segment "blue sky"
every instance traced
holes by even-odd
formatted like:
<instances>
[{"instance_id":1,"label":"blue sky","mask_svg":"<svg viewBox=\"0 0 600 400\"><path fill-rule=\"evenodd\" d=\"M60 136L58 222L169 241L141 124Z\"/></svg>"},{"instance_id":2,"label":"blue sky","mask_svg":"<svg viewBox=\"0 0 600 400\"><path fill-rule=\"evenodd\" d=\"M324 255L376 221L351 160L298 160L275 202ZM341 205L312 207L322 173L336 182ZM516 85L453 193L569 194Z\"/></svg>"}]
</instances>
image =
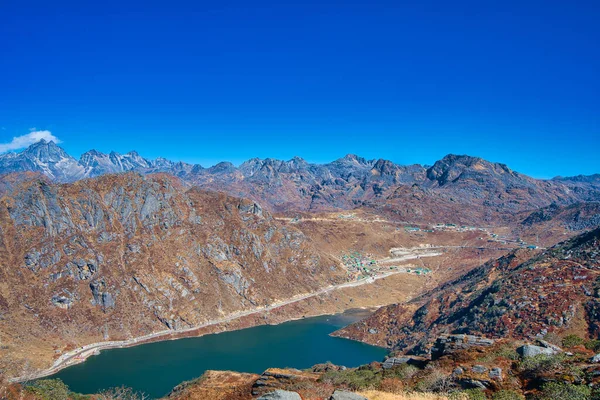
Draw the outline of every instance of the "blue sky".
<instances>
[{"instance_id":1,"label":"blue sky","mask_svg":"<svg viewBox=\"0 0 600 400\"><path fill-rule=\"evenodd\" d=\"M386 158L402 164L419 163L430 164L448 153L470 154L505 163L519 171L538 177L600 173L600 4L596 1L369 1L237 2L167 1L39 2L25 1L0 1L0 143L7 143L33 129L50 131L67 151L76 156L89 149L125 152L134 149L150 159L159 156L209 165L224 159L238 163L252 157L292 158L295 154L315 162L330 161L352 152L368 158Z\"/></svg>"}]
</instances>

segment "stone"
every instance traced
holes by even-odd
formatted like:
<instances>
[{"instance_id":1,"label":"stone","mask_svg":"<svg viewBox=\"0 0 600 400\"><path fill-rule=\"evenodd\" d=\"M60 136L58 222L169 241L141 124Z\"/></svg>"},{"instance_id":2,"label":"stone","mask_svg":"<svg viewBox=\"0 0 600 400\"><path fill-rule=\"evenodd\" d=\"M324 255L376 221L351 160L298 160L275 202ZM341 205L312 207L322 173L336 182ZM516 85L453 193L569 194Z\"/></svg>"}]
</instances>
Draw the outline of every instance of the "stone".
<instances>
[{"instance_id":1,"label":"stone","mask_svg":"<svg viewBox=\"0 0 600 400\"><path fill-rule=\"evenodd\" d=\"M558 352L551 348L544 347L532 345L525 345L518 348L517 347L517 351L523 358L536 356L540 354L551 355L557 354Z\"/></svg>"},{"instance_id":2,"label":"stone","mask_svg":"<svg viewBox=\"0 0 600 400\"><path fill-rule=\"evenodd\" d=\"M73 303L72 299L68 297L60 295L54 295L51 300L52 304L60 308L65 309L70 309Z\"/></svg>"},{"instance_id":3,"label":"stone","mask_svg":"<svg viewBox=\"0 0 600 400\"><path fill-rule=\"evenodd\" d=\"M590 361L590 362L595 363L600 363L600 354L597 354L591 358Z\"/></svg>"},{"instance_id":4,"label":"stone","mask_svg":"<svg viewBox=\"0 0 600 400\"><path fill-rule=\"evenodd\" d=\"M409 359L409 357L389 357L391 358L386 359L382 365L383 369L390 369L395 366L408 363Z\"/></svg>"},{"instance_id":5,"label":"stone","mask_svg":"<svg viewBox=\"0 0 600 400\"><path fill-rule=\"evenodd\" d=\"M394 367L399 365L406 364L422 367L426 363L426 359L421 357L413 356L404 356L400 357L391 357L385 360L381 366L385 369L390 369Z\"/></svg>"},{"instance_id":6,"label":"stone","mask_svg":"<svg viewBox=\"0 0 600 400\"><path fill-rule=\"evenodd\" d=\"M299 394L295 392L288 391L282 390L276 390L272 392L270 392L258 398L258 400L302 400Z\"/></svg>"},{"instance_id":7,"label":"stone","mask_svg":"<svg viewBox=\"0 0 600 400\"><path fill-rule=\"evenodd\" d=\"M107 286L103 278L96 281L91 282L89 286L92 292L93 299L92 304L102 307L105 312L107 308L114 308L115 304L115 299L113 295L107 291Z\"/></svg>"},{"instance_id":8,"label":"stone","mask_svg":"<svg viewBox=\"0 0 600 400\"><path fill-rule=\"evenodd\" d=\"M462 387L472 389L480 389L484 390L486 389L490 386L490 382L486 381L483 381L475 379L465 379L458 382L460 383Z\"/></svg>"},{"instance_id":9,"label":"stone","mask_svg":"<svg viewBox=\"0 0 600 400\"><path fill-rule=\"evenodd\" d=\"M485 373L488 369L485 367L481 365L476 365L472 367L472 371L475 373Z\"/></svg>"},{"instance_id":10,"label":"stone","mask_svg":"<svg viewBox=\"0 0 600 400\"><path fill-rule=\"evenodd\" d=\"M463 368L459 367L458 367L453 370L453 375L458 376L462 375L464 372Z\"/></svg>"},{"instance_id":11,"label":"stone","mask_svg":"<svg viewBox=\"0 0 600 400\"><path fill-rule=\"evenodd\" d=\"M503 376L502 375L502 368L496 367L497 368L492 368L489 373L489 377L492 379L498 380L502 380Z\"/></svg>"},{"instance_id":12,"label":"stone","mask_svg":"<svg viewBox=\"0 0 600 400\"><path fill-rule=\"evenodd\" d=\"M330 398L330 400L368 400L367 398L357 394L350 392L340 390L336 390Z\"/></svg>"},{"instance_id":13,"label":"stone","mask_svg":"<svg viewBox=\"0 0 600 400\"><path fill-rule=\"evenodd\" d=\"M538 339L537 342L540 346L551 349L557 352L563 352L563 349L551 343L541 339Z\"/></svg>"},{"instance_id":14,"label":"stone","mask_svg":"<svg viewBox=\"0 0 600 400\"><path fill-rule=\"evenodd\" d=\"M315 373L293 369L286 369L270 368L264 372L254 383L252 387L252 395L260 397L282 388L295 387L299 387L307 382L315 382L319 379L320 375L319 373Z\"/></svg>"},{"instance_id":15,"label":"stone","mask_svg":"<svg viewBox=\"0 0 600 400\"><path fill-rule=\"evenodd\" d=\"M479 336L460 334L453 334L451 335L442 335L438 337L432 349L431 353L434 360L438 358L458 350L468 349L474 347L489 347L495 344L495 340Z\"/></svg>"}]
</instances>

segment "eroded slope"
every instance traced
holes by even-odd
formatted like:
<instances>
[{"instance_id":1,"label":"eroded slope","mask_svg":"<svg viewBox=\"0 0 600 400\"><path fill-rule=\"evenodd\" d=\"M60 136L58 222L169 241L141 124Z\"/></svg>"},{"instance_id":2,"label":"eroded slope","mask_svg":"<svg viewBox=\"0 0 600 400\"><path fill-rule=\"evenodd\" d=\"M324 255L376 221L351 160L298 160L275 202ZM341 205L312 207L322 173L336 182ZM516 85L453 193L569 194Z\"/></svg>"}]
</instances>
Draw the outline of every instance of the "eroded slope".
<instances>
[{"instance_id":1,"label":"eroded slope","mask_svg":"<svg viewBox=\"0 0 600 400\"><path fill-rule=\"evenodd\" d=\"M0 217L1 240L0 245L0 360L15 362L9 369L22 369L25 360L37 367L47 366L51 358L68 349L92 342L125 339L167 329L183 329L241 310L252 309L345 280L345 272L336 260L317 250L303 233L293 227L282 225L254 202L196 189L187 190L174 178L167 176L142 176L132 173L79 181L73 184L57 185L38 180L28 181L16 186L1 200Z\"/></svg>"}]
</instances>

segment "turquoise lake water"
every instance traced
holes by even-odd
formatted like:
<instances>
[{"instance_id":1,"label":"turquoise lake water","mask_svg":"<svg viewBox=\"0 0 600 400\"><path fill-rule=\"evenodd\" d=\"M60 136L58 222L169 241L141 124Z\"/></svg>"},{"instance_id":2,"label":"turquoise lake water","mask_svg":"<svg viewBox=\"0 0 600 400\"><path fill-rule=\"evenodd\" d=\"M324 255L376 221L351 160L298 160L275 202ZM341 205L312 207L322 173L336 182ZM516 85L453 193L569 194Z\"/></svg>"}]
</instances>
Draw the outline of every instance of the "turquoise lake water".
<instances>
[{"instance_id":1,"label":"turquoise lake water","mask_svg":"<svg viewBox=\"0 0 600 400\"><path fill-rule=\"evenodd\" d=\"M331 316L313 317L271 326L267 325L199 337L151 343L128 348L104 350L100 355L91 357L83 363L67 368L52 376L63 380L73 391L81 393L96 393L103 389L124 385L145 393L155 399L169 393L173 387L180 383L200 376L207 370L232 370L242 372L260 373L271 367L291 367L301 369L310 367L315 364L330 361L336 364L353 367L382 359L386 353L385 349L345 339L330 337L330 333L363 317L364 313L348 313Z\"/></svg>"}]
</instances>

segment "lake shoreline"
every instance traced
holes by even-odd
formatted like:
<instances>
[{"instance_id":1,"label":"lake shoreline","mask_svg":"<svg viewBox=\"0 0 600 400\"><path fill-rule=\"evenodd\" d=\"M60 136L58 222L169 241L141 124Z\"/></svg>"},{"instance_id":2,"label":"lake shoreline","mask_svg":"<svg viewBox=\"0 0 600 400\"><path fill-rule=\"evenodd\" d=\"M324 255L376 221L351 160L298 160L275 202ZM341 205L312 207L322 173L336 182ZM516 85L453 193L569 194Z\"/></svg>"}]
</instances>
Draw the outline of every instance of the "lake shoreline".
<instances>
[{"instance_id":1,"label":"lake shoreline","mask_svg":"<svg viewBox=\"0 0 600 400\"><path fill-rule=\"evenodd\" d=\"M199 377L208 370L234 370L247 373L261 373L270 367L281 368L287 367L303 369L328 361L349 367L354 367L375 361L381 361L387 353L387 349L350 340L341 339L330 335L333 331L361 319L370 314L370 310L353 308L341 313L302 317L276 324L267 324L194 337L187 337L185 341L170 338L139 346L125 346L104 352L84 363L73 364L52 375L49 379L60 379L75 392L87 394L98 393L111 387L126 386L159 399L179 383Z\"/></svg>"},{"instance_id":2,"label":"lake shoreline","mask_svg":"<svg viewBox=\"0 0 600 400\"><path fill-rule=\"evenodd\" d=\"M221 325L238 321L245 317L255 316L325 294L347 288L351 288L373 283L378 280L402 273L402 271L393 271L382 274L323 288L311 293L301 294L265 307L243 311L238 311L220 319L210 320L200 325L176 331L170 330L159 331L126 340L91 343L63 354L56 360L52 366L44 370L18 377L9 378L10 383L21 383L53 375L68 367L82 363L88 358L99 353L100 351L117 348L126 348L159 341L174 340L190 337L197 337L227 331L233 331L259 325L254 324L236 329L225 329L218 331L200 333L203 329L219 327ZM262 325L275 325L304 318L305 315L287 318L274 324L259 324ZM336 315L326 312L322 312L314 314L308 313L311 317L325 315ZM359 309L363 307L353 307L340 312L344 313L352 309Z\"/></svg>"},{"instance_id":3,"label":"lake shoreline","mask_svg":"<svg viewBox=\"0 0 600 400\"><path fill-rule=\"evenodd\" d=\"M345 314L363 314L360 319L365 318L375 312L378 307L355 307L336 313L322 312L305 316L297 316L273 323L266 323L230 329L225 328L221 330L199 333L202 329L214 327L230 322L236 321L248 316L256 316L267 312L271 310L258 310L251 313L234 317L208 325L198 326L186 331L162 331L122 341L101 342L88 344L80 349L75 350L76 354L70 356L65 360L45 370L22 377L10 378L8 382L15 383L23 383L51 376L67 368L83 363L92 356L99 355L102 350L129 348L146 344L190 338L197 338L208 335L216 335L222 333L238 331L258 326L275 326L294 321L323 316L337 316ZM278 307L285 307L287 304ZM343 338L347 340L353 339Z\"/></svg>"}]
</instances>

